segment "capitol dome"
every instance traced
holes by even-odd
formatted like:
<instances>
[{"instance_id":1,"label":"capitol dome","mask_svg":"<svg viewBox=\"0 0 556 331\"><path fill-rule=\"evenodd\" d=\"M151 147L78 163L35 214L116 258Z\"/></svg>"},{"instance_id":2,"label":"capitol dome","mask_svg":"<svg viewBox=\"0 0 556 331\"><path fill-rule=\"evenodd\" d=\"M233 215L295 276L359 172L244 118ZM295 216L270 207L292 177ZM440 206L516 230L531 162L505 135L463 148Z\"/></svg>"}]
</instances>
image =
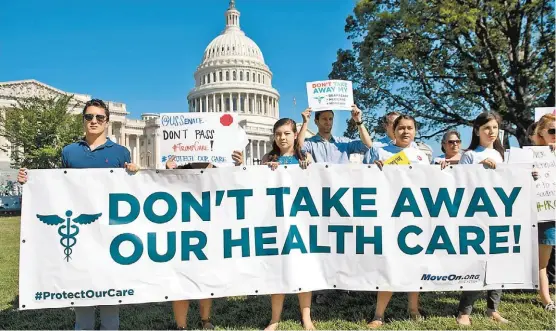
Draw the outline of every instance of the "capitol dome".
<instances>
[{"instance_id":1,"label":"capitol dome","mask_svg":"<svg viewBox=\"0 0 556 331\"><path fill-rule=\"evenodd\" d=\"M194 74L195 86L187 95L188 104L190 112L234 112L238 113L241 125L246 132L250 142L244 153L248 164L257 163L268 150L270 152L272 127L279 117L279 92L272 87L272 73L265 63L263 55L258 45L243 32L240 27L240 13L235 6L235 0L230 0L228 9L225 13L225 28L220 35L213 39L205 49L202 60Z\"/></svg>"}]
</instances>

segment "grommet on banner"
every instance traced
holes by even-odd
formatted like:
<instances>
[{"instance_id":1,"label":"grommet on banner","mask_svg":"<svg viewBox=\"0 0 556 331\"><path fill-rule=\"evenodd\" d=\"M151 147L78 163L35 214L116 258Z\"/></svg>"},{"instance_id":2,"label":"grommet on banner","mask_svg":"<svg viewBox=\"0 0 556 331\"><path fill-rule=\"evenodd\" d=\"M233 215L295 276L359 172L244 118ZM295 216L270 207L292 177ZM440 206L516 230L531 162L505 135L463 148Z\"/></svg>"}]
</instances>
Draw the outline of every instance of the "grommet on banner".
<instances>
[{"instance_id":1,"label":"grommet on banner","mask_svg":"<svg viewBox=\"0 0 556 331\"><path fill-rule=\"evenodd\" d=\"M255 290L255 293L258 293L258 290Z\"/></svg>"},{"instance_id":2,"label":"grommet on banner","mask_svg":"<svg viewBox=\"0 0 556 331\"><path fill-rule=\"evenodd\" d=\"M538 288L538 285L535 285L535 288Z\"/></svg>"},{"instance_id":3,"label":"grommet on banner","mask_svg":"<svg viewBox=\"0 0 556 331\"><path fill-rule=\"evenodd\" d=\"M371 168L370 164L369 166L368 164L368 168Z\"/></svg>"},{"instance_id":4,"label":"grommet on banner","mask_svg":"<svg viewBox=\"0 0 556 331\"><path fill-rule=\"evenodd\" d=\"M420 287L420 290L424 289L422 288L424 287Z\"/></svg>"},{"instance_id":5,"label":"grommet on banner","mask_svg":"<svg viewBox=\"0 0 556 331\"><path fill-rule=\"evenodd\" d=\"M284 169L287 169L287 166L284 166Z\"/></svg>"},{"instance_id":6,"label":"grommet on banner","mask_svg":"<svg viewBox=\"0 0 556 331\"><path fill-rule=\"evenodd\" d=\"M156 170L157 175L159 172L159 170Z\"/></svg>"},{"instance_id":7,"label":"grommet on banner","mask_svg":"<svg viewBox=\"0 0 556 331\"><path fill-rule=\"evenodd\" d=\"M26 306L27 305L22 305L22 308L25 308Z\"/></svg>"},{"instance_id":8,"label":"grommet on banner","mask_svg":"<svg viewBox=\"0 0 556 331\"><path fill-rule=\"evenodd\" d=\"M504 288L504 285L500 286L503 288Z\"/></svg>"},{"instance_id":9,"label":"grommet on banner","mask_svg":"<svg viewBox=\"0 0 556 331\"><path fill-rule=\"evenodd\" d=\"M202 170L199 172L202 174L205 172Z\"/></svg>"},{"instance_id":10,"label":"grommet on banner","mask_svg":"<svg viewBox=\"0 0 556 331\"><path fill-rule=\"evenodd\" d=\"M64 170L64 174L67 174L67 172L68 171Z\"/></svg>"},{"instance_id":11,"label":"grommet on banner","mask_svg":"<svg viewBox=\"0 0 556 331\"><path fill-rule=\"evenodd\" d=\"M325 168L328 168L328 165L325 165Z\"/></svg>"},{"instance_id":12,"label":"grommet on banner","mask_svg":"<svg viewBox=\"0 0 556 331\"><path fill-rule=\"evenodd\" d=\"M532 227L536 227L535 223L534 225L533 223Z\"/></svg>"},{"instance_id":13,"label":"grommet on banner","mask_svg":"<svg viewBox=\"0 0 556 331\"><path fill-rule=\"evenodd\" d=\"M333 285L334 288L336 288L336 285Z\"/></svg>"},{"instance_id":14,"label":"grommet on banner","mask_svg":"<svg viewBox=\"0 0 556 331\"><path fill-rule=\"evenodd\" d=\"M463 289L463 286L460 286L460 289Z\"/></svg>"},{"instance_id":15,"label":"grommet on banner","mask_svg":"<svg viewBox=\"0 0 556 331\"><path fill-rule=\"evenodd\" d=\"M71 305L74 305L74 302L71 302Z\"/></svg>"},{"instance_id":16,"label":"grommet on banner","mask_svg":"<svg viewBox=\"0 0 556 331\"><path fill-rule=\"evenodd\" d=\"M379 288L377 285L376 289L378 290Z\"/></svg>"},{"instance_id":17,"label":"grommet on banner","mask_svg":"<svg viewBox=\"0 0 556 331\"><path fill-rule=\"evenodd\" d=\"M27 241L24 239L23 238L22 243L25 243Z\"/></svg>"},{"instance_id":18,"label":"grommet on banner","mask_svg":"<svg viewBox=\"0 0 556 331\"><path fill-rule=\"evenodd\" d=\"M211 293L211 296L214 296L214 293Z\"/></svg>"},{"instance_id":19,"label":"grommet on banner","mask_svg":"<svg viewBox=\"0 0 556 331\"><path fill-rule=\"evenodd\" d=\"M119 300L119 303L122 303L122 300Z\"/></svg>"},{"instance_id":20,"label":"grommet on banner","mask_svg":"<svg viewBox=\"0 0 556 331\"><path fill-rule=\"evenodd\" d=\"M303 288L299 288L299 291L303 290L301 289Z\"/></svg>"},{"instance_id":21,"label":"grommet on banner","mask_svg":"<svg viewBox=\"0 0 556 331\"><path fill-rule=\"evenodd\" d=\"M453 169L453 166L450 166L450 169Z\"/></svg>"},{"instance_id":22,"label":"grommet on banner","mask_svg":"<svg viewBox=\"0 0 556 331\"><path fill-rule=\"evenodd\" d=\"M412 169L412 166L409 166L409 169Z\"/></svg>"},{"instance_id":23,"label":"grommet on banner","mask_svg":"<svg viewBox=\"0 0 556 331\"><path fill-rule=\"evenodd\" d=\"M243 167L243 170L246 170L246 167Z\"/></svg>"},{"instance_id":24,"label":"grommet on banner","mask_svg":"<svg viewBox=\"0 0 556 331\"><path fill-rule=\"evenodd\" d=\"M113 170L110 170L110 173L113 173Z\"/></svg>"},{"instance_id":25,"label":"grommet on banner","mask_svg":"<svg viewBox=\"0 0 556 331\"><path fill-rule=\"evenodd\" d=\"M168 299L168 296L165 296L165 299Z\"/></svg>"}]
</instances>

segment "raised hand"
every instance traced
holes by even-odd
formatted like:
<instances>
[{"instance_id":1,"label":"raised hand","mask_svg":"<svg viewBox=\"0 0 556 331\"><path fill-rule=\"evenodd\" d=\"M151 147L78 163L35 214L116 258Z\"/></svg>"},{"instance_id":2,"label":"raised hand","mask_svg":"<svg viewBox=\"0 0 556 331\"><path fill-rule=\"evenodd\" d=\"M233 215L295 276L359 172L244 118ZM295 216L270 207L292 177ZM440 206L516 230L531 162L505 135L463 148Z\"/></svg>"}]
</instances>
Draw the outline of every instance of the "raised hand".
<instances>
[{"instance_id":1,"label":"raised hand","mask_svg":"<svg viewBox=\"0 0 556 331\"><path fill-rule=\"evenodd\" d=\"M310 107L306 109L301 113L303 119L303 123L307 123L309 120L311 116L312 112L312 108Z\"/></svg>"},{"instance_id":2,"label":"raised hand","mask_svg":"<svg viewBox=\"0 0 556 331\"><path fill-rule=\"evenodd\" d=\"M25 168L20 168L19 170L17 179L18 183L23 184L25 184L26 183L28 179L27 174L27 169Z\"/></svg>"},{"instance_id":3,"label":"raised hand","mask_svg":"<svg viewBox=\"0 0 556 331\"><path fill-rule=\"evenodd\" d=\"M380 170L382 170L384 165L383 161L378 160L374 162L375 164L376 165L377 165Z\"/></svg>"},{"instance_id":4,"label":"raised hand","mask_svg":"<svg viewBox=\"0 0 556 331\"><path fill-rule=\"evenodd\" d=\"M353 120L357 123L358 122L362 122L362 113L360 109L355 105L352 105L351 108L352 108L351 112L351 116Z\"/></svg>"}]
</instances>

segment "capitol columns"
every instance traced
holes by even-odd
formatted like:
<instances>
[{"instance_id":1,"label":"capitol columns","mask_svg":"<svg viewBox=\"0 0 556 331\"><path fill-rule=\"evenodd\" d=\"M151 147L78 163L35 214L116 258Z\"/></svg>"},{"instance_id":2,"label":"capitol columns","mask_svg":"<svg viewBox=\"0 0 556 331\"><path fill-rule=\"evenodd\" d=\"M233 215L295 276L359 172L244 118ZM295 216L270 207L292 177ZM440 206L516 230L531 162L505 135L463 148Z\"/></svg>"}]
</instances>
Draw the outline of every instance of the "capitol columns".
<instances>
[{"instance_id":1,"label":"capitol columns","mask_svg":"<svg viewBox=\"0 0 556 331\"><path fill-rule=\"evenodd\" d=\"M251 139L249 140L250 156L250 163L251 165L254 164L253 146L254 141L252 140L254 139Z\"/></svg>"},{"instance_id":2,"label":"capitol columns","mask_svg":"<svg viewBox=\"0 0 556 331\"><path fill-rule=\"evenodd\" d=\"M250 103L249 94L247 91L246 96L246 109L245 113L250 113Z\"/></svg>"},{"instance_id":3,"label":"capitol columns","mask_svg":"<svg viewBox=\"0 0 556 331\"><path fill-rule=\"evenodd\" d=\"M221 91L220 96L220 112L224 112L224 95Z\"/></svg>"},{"instance_id":4,"label":"capitol columns","mask_svg":"<svg viewBox=\"0 0 556 331\"><path fill-rule=\"evenodd\" d=\"M140 138L138 134L135 137L135 142L134 159L135 160L134 163L138 165L139 165L140 149Z\"/></svg>"},{"instance_id":5,"label":"capitol columns","mask_svg":"<svg viewBox=\"0 0 556 331\"><path fill-rule=\"evenodd\" d=\"M214 93L212 94L213 98L212 107L212 112L216 112L217 111L216 104L216 93Z\"/></svg>"}]
</instances>

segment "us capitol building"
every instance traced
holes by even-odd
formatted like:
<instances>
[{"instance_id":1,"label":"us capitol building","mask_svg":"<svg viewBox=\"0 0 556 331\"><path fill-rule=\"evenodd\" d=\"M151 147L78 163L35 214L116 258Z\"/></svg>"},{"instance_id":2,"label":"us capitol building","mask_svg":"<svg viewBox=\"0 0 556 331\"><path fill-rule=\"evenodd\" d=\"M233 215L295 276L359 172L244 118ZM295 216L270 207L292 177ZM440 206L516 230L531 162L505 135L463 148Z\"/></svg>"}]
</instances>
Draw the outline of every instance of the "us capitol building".
<instances>
[{"instance_id":1,"label":"us capitol building","mask_svg":"<svg viewBox=\"0 0 556 331\"><path fill-rule=\"evenodd\" d=\"M255 42L245 35L240 26L240 13L235 6L235 1L231 0L228 9L225 13L225 28L222 33L209 43L205 50L201 63L194 74L195 86L187 95L188 108L190 112L237 112L242 126L246 132L249 142L244 151L247 164L257 163L271 147L272 139L272 127L279 117L279 92L272 87L272 73L264 61L263 54ZM105 100L110 110L110 118L108 136L114 141L125 146L130 150L133 162L138 164L143 168L156 168L161 158L158 143L159 113L143 113L140 120L128 118L129 113L125 103ZM92 98L91 95L66 92L33 79L17 81L0 82L0 107L1 111L16 104L16 99L33 97L48 98L64 95L74 95L68 110L77 114L81 113L84 103ZM0 169L9 168L11 152L9 143L4 137L0 137Z\"/></svg>"}]
</instances>

